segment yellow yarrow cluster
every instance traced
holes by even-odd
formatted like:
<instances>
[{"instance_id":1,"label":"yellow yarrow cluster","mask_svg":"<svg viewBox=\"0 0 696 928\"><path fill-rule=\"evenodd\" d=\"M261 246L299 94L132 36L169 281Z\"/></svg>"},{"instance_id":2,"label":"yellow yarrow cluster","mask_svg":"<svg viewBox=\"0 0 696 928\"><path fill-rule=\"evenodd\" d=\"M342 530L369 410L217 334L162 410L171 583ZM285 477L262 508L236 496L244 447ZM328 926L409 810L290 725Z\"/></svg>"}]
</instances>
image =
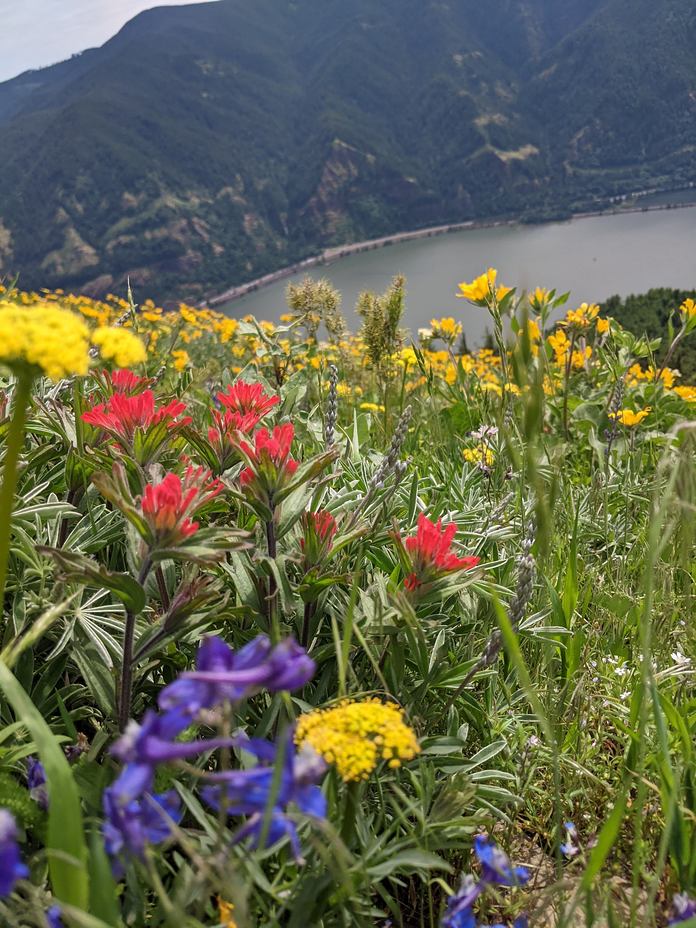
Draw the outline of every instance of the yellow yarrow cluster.
<instances>
[{"instance_id":1,"label":"yellow yarrow cluster","mask_svg":"<svg viewBox=\"0 0 696 928\"><path fill-rule=\"evenodd\" d=\"M145 361L147 357L146 349L140 340L132 331L118 327L99 326L91 335L91 341L99 349L102 360L113 362L117 367L126 368L136 365Z\"/></svg>"},{"instance_id":2,"label":"yellow yarrow cluster","mask_svg":"<svg viewBox=\"0 0 696 928\"><path fill-rule=\"evenodd\" d=\"M634 427L640 424L650 413L652 407L646 407L638 412L628 409L623 409L615 413L610 413L610 418L614 419L626 427Z\"/></svg>"},{"instance_id":3,"label":"yellow yarrow cluster","mask_svg":"<svg viewBox=\"0 0 696 928\"><path fill-rule=\"evenodd\" d=\"M402 762L413 759L420 749L414 732L404 721L402 708L394 704L381 702L378 698L363 701L345 700L333 708L317 710L301 715L297 723L295 738L298 747L308 743L327 763L334 764L341 778L347 782L367 779L381 760L386 761L391 768L399 767Z\"/></svg>"},{"instance_id":4,"label":"yellow yarrow cluster","mask_svg":"<svg viewBox=\"0 0 696 928\"><path fill-rule=\"evenodd\" d=\"M466 299L473 303L482 304L486 303L490 297L494 296L499 301L503 299L512 289L499 284L496 288L497 270L494 268L489 268L486 272L475 279L470 283L459 283L459 288L461 292L457 294L457 297Z\"/></svg>"},{"instance_id":5,"label":"yellow yarrow cluster","mask_svg":"<svg viewBox=\"0 0 696 928\"><path fill-rule=\"evenodd\" d=\"M9 301L0 301L0 362L10 367L17 373L22 367L28 367L55 380L75 375L84 375L88 372L90 335L87 325L76 315L68 310L46 303L38 303L28 306L21 306Z\"/></svg>"}]
</instances>

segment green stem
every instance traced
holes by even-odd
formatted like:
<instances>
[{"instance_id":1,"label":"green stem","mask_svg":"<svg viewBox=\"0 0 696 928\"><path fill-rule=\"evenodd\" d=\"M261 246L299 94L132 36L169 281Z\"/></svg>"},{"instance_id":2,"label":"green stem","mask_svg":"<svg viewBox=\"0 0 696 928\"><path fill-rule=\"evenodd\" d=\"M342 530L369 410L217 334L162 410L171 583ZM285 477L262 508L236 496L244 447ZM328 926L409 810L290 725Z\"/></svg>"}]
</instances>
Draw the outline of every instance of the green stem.
<instances>
[{"instance_id":1,"label":"green stem","mask_svg":"<svg viewBox=\"0 0 696 928\"><path fill-rule=\"evenodd\" d=\"M131 611L127 611L124 632L122 663L118 703L118 717L119 729L122 733L128 724L130 718L133 688L133 670L135 662L133 652L135 626L137 615ZM141 567L138 578L138 583L143 587L152 565L149 554L145 559Z\"/></svg>"},{"instance_id":2,"label":"green stem","mask_svg":"<svg viewBox=\"0 0 696 928\"><path fill-rule=\"evenodd\" d=\"M27 408L29 403L33 378L30 373L23 373L18 378L14 392L12 420L7 434L3 468L2 483L0 490L0 612L4 613L4 597L10 548L11 530L11 519L17 480L18 462L23 443Z\"/></svg>"},{"instance_id":3,"label":"green stem","mask_svg":"<svg viewBox=\"0 0 696 928\"><path fill-rule=\"evenodd\" d=\"M273 643L277 643L280 639L280 630L278 610L278 594L275 576L271 573L268 579L268 615L271 638ZM277 554L277 544L275 530L275 509L274 515L270 520L265 523L267 543L268 556L275 561Z\"/></svg>"}]
</instances>

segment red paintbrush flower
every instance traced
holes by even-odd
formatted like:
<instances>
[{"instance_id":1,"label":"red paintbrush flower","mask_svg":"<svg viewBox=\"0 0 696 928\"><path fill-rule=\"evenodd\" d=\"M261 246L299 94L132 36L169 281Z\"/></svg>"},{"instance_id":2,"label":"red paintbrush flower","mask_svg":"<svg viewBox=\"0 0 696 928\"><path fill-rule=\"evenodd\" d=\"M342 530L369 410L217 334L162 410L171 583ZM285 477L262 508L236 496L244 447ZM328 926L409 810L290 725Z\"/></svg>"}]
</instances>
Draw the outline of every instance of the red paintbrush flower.
<instances>
[{"instance_id":1,"label":"red paintbrush flower","mask_svg":"<svg viewBox=\"0 0 696 928\"><path fill-rule=\"evenodd\" d=\"M107 381L111 385L113 393L122 393L131 394L146 386L151 382L150 378L141 377L127 369L117 369L111 372L104 370L104 375Z\"/></svg>"},{"instance_id":2,"label":"red paintbrush flower","mask_svg":"<svg viewBox=\"0 0 696 928\"><path fill-rule=\"evenodd\" d=\"M331 549L333 540L337 530L337 523L332 514L326 510L320 510L315 512L305 512L302 516L301 522L303 531L303 536L300 540L301 547L304 553L306 568L318 563Z\"/></svg>"},{"instance_id":3,"label":"red paintbrush flower","mask_svg":"<svg viewBox=\"0 0 696 928\"><path fill-rule=\"evenodd\" d=\"M481 559L475 556L460 557L450 548L457 528L455 523L450 523L443 528L441 519L435 524L422 513L418 520L416 535L405 539L405 549L410 559L411 569L404 581L405 589L412 591L418 588L422 583L437 579L441 575L460 570L467 570L477 566Z\"/></svg>"},{"instance_id":4,"label":"red paintbrush flower","mask_svg":"<svg viewBox=\"0 0 696 928\"><path fill-rule=\"evenodd\" d=\"M192 518L200 508L217 496L224 488L222 482L211 478L211 472L201 467L188 466L182 480L176 473L168 473L160 483L146 485L140 505L151 535L149 542L151 547L168 547L175 546L196 533L200 525Z\"/></svg>"},{"instance_id":5,"label":"red paintbrush flower","mask_svg":"<svg viewBox=\"0 0 696 928\"><path fill-rule=\"evenodd\" d=\"M96 427L113 436L124 449L135 455L134 441L138 433L146 439L150 431L161 422L166 424L167 432L149 444L145 439L142 443L142 450L138 455L141 464L152 460L169 435L191 423L191 417L181 415L186 412L186 405L178 400L173 400L165 406L156 408L153 390L149 389L132 396L117 391L107 399L106 403L97 405L82 415L83 421Z\"/></svg>"},{"instance_id":6,"label":"red paintbrush flower","mask_svg":"<svg viewBox=\"0 0 696 928\"><path fill-rule=\"evenodd\" d=\"M238 452L238 443L237 432L247 435L251 433L260 420L260 416L256 413L222 412L213 409L212 413L214 425L208 429L208 439L217 454L220 472L226 470L233 461Z\"/></svg>"},{"instance_id":7,"label":"red paintbrush flower","mask_svg":"<svg viewBox=\"0 0 696 928\"><path fill-rule=\"evenodd\" d=\"M217 399L228 411L237 413L243 416L254 413L259 419L267 414L281 400L278 395L270 396L264 392L263 386L259 383L250 383L241 380L229 385L226 392L217 393Z\"/></svg>"},{"instance_id":8,"label":"red paintbrush flower","mask_svg":"<svg viewBox=\"0 0 696 928\"><path fill-rule=\"evenodd\" d=\"M254 436L254 449L246 442L240 442L239 446L251 464L240 473L240 481L244 487L260 477L266 478L276 483L280 482L283 478L293 476L299 464L290 456L291 445L294 437L294 426L290 423L276 426L271 434L266 428L259 429Z\"/></svg>"}]
</instances>

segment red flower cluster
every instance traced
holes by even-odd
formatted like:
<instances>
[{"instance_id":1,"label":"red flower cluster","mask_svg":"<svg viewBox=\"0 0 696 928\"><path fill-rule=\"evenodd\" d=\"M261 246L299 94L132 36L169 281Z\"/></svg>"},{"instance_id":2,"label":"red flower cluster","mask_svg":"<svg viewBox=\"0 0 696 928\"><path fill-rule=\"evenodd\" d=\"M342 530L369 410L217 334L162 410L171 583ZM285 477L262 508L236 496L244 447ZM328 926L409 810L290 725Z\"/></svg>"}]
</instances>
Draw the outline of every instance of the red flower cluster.
<instances>
[{"instance_id":1,"label":"red flower cluster","mask_svg":"<svg viewBox=\"0 0 696 928\"><path fill-rule=\"evenodd\" d=\"M182 480L177 474L169 472L158 484L148 484L145 488L141 501L141 509L151 533L150 542L152 546L174 546L196 533L200 524L192 519L199 509L218 495L224 488L222 482L211 478L211 472L201 467L188 466Z\"/></svg>"},{"instance_id":2,"label":"red flower cluster","mask_svg":"<svg viewBox=\"0 0 696 928\"><path fill-rule=\"evenodd\" d=\"M332 514L326 510L321 510L314 512L305 512L302 517L303 538L301 538L300 543L305 556L305 563L306 567L316 564L331 550L333 539L337 530L337 523Z\"/></svg>"},{"instance_id":3,"label":"red flower cluster","mask_svg":"<svg viewBox=\"0 0 696 928\"><path fill-rule=\"evenodd\" d=\"M114 393L124 393L131 394L150 384L150 378L141 377L127 369L118 369L111 372L104 371L104 375L111 386Z\"/></svg>"},{"instance_id":4,"label":"red flower cluster","mask_svg":"<svg viewBox=\"0 0 696 928\"><path fill-rule=\"evenodd\" d=\"M249 461L249 466L240 473L241 486L247 486L255 482L261 482L267 490L275 488L296 472L298 464L290 455L291 446L294 436L294 426L290 423L276 426L271 434L266 428L259 429L254 436L254 449L246 442L240 442L239 446Z\"/></svg>"},{"instance_id":5,"label":"red flower cluster","mask_svg":"<svg viewBox=\"0 0 696 928\"><path fill-rule=\"evenodd\" d=\"M405 578L404 585L409 592L415 590L423 583L433 579L437 579L439 574L444 574L460 570L472 569L480 563L480 558L473 556L460 558L450 549L457 528L455 523L450 523L443 528L441 519L435 524L422 513L419 517L416 535L406 538L405 547L410 557L412 570Z\"/></svg>"},{"instance_id":6,"label":"red flower cluster","mask_svg":"<svg viewBox=\"0 0 696 928\"><path fill-rule=\"evenodd\" d=\"M259 383L250 383L240 380L228 386L226 392L217 393L217 399L226 410L245 416L252 414L257 416L257 422L271 410L281 400L278 395L269 396L264 391L263 386Z\"/></svg>"},{"instance_id":7,"label":"red flower cluster","mask_svg":"<svg viewBox=\"0 0 696 928\"><path fill-rule=\"evenodd\" d=\"M157 410L153 391L149 389L133 397L117 391L103 404L99 404L82 415L83 421L107 432L122 441L132 443L137 429L145 430L160 422L165 422L169 428L180 428L192 422L190 417L179 418L186 410L185 404L175 399Z\"/></svg>"}]
</instances>

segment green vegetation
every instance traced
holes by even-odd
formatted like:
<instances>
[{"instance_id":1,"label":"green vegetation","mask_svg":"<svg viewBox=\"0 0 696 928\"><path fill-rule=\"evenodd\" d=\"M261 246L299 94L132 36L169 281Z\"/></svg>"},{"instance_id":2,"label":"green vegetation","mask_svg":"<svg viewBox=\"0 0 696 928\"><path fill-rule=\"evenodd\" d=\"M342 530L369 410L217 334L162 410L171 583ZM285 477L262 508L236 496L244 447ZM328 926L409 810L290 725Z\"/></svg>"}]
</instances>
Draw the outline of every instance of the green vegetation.
<instances>
[{"instance_id":1,"label":"green vegetation","mask_svg":"<svg viewBox=\"0 0 696 928\"><path fill-rule=\"evenodd\" d=\"M0 85L0 274L21 273L23 287L58 286L100 294L125 288L126 279L157 298L195 299L285 265L331 245L410 228L479 217L518 215L532 222L607 203L609 197L647 186L678 187L694 180L693 162L696 13L690 0L636 0L629 9L624 0L525 0L514 3L427 3L417 0L222 0L216 3L152 10L138 16L101 49Z\"/></svg>"}]
</instances>

